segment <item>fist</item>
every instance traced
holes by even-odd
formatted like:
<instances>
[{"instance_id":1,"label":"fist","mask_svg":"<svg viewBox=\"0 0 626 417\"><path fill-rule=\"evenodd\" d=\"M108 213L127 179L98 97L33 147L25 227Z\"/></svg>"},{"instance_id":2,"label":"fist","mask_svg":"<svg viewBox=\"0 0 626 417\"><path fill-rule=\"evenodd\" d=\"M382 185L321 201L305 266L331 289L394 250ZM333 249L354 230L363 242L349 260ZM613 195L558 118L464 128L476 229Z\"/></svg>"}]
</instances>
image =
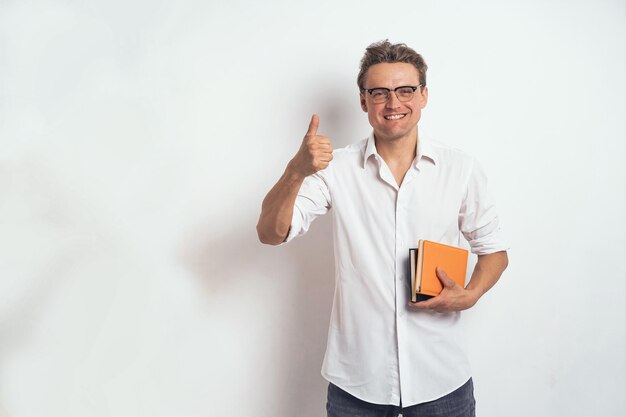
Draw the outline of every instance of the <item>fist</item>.
<instances>
[{"instance_id":1,"label":"fist","mask_svg":"<svg viewBox=\"0 0 626 417\"><path fill-rule=\"evenodd\" d=\"M320 170L325 169L333 158L332 151L333 153L332 145L330 139L326 137L317 135L317 131L319 124L319 118L315 113L311 119L310 125L299 150L290 163L291 168L297 173L303 177L311 175Z\"/></svg>"}]
</instances>

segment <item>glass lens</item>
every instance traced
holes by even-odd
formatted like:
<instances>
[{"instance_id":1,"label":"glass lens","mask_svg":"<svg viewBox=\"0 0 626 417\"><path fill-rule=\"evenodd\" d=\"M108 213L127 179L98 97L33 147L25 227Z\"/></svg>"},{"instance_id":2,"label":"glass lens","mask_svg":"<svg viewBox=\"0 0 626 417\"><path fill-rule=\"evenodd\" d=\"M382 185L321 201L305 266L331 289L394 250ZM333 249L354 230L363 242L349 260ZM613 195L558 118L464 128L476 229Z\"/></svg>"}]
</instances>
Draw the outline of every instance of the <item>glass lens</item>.
<instances>
[{"instance_id":1,"label":"glass lens","mask_svg":"<svg viewBox=\"0 0 626 417\"><path fill-rule=\"evenodd\" d=\"M414 92L413 88L409 87L402 87L395 90L396 94L399 100L404 101L408 101L413 97L414 93Z\"/></svg>"},{"instance_id":2,"label":"glass lens","mask_svg":"<svg viewBox=\"0 0 626 417\"><path fill-rule=\"evenodd\" d=\"M388 99L389 95L389 91L385 89L373 89L371 92L371 96L374 102L378 102L377 103L386 101Z\"/></svg>"}]
</instances>

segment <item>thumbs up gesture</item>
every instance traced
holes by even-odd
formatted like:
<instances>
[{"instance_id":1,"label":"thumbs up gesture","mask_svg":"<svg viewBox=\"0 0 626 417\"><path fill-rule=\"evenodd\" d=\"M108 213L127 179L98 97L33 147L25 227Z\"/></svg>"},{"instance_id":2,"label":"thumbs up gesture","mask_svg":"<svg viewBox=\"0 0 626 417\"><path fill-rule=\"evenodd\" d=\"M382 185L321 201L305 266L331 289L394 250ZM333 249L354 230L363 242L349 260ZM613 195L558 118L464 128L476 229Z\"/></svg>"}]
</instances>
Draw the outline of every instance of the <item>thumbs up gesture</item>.
<instances>
[{"instance_id":1,"label":"thumbs up gesture","mask_svg":"<svg viewBox=\"0 0 626 417\"><path fill-rule=\"evenodd\" d=\"M294 158L289 162L289 167L304 178L315 173L320 170L325 169L333 158L332 151L333 153L332 145L330 139L324 136L317 135L319 123L319 118L315 113L311 119L308 130L304 138L301 146Z\"/></svg>"}]
</instances>

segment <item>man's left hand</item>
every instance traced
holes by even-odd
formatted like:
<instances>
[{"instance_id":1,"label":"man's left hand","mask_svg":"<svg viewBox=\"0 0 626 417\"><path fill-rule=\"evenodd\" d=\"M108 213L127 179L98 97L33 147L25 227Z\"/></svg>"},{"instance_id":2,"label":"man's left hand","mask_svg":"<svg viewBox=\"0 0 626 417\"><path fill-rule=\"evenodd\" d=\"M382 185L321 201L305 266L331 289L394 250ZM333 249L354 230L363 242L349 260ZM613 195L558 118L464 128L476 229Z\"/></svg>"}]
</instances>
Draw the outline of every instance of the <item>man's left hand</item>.
<instances>
[{"instance_id":1,"label":"man's left hand","mask_svg":"<svg viewBox=\"0 0 626 417\"><path fill-rule=\"evenodd\" d=\"M443 286L443 290L439 295L427 300L414 303L409 301L409 307L421 310L430 309L441 313L464 310L473 306L477 301L479 297L474 291L466 289L458 285L454 280L449 277L443 269L436 267L436 274Z\"/></svg>"}]
</instances>

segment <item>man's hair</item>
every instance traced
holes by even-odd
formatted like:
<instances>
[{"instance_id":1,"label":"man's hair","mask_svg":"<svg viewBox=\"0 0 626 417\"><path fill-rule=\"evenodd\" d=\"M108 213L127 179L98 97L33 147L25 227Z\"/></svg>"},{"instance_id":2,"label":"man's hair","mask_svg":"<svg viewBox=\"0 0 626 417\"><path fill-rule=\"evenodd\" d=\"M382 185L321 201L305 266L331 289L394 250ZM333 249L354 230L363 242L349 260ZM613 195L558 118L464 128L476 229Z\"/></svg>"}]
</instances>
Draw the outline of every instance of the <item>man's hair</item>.
<instances>
[{"instance_id":1,"label":"man's hair","mask_svg":"<svg viewBox=\"0 0 626 417\"><path fill-rule=\"evenodd\" d=\"M422 56L403 43L393 44L386 40L373 43L366 48L366 52L361 60L359 73L357 79L359 90L363 90L365 88L364 84L368 69L375 64L384 63L408 63L413 65L418 71L420 83L424 88L426 85L426 76L427 66Z\"/></svg>"}]
</instances>

